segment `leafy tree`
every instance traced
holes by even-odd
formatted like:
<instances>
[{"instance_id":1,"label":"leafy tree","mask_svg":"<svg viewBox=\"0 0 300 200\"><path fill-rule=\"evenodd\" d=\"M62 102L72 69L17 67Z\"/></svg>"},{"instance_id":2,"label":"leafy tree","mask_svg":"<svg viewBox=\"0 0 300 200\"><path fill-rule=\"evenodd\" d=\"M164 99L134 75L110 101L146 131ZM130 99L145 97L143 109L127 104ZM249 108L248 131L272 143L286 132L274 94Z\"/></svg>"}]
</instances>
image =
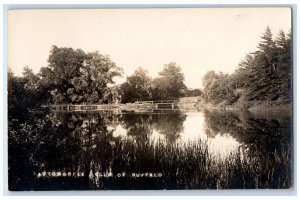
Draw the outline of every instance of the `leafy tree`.
<instances>
[{"instance_id":1,"label":"leafy tree","mask_svg":"<svg viewBox=\"0 0 300 200\"><path fill-rule=\"evenodd\" d=\"M204 75L203 79L204 93L204 95L205 99L209 101L213 99L215 95L213 91L217 86L218 88L218 84L216 84L219 78L218 74L214 71L209 71Z\"/></svg>"},{"instance_id":2,"label":"leafy tree","mask_svg":"<svg viewBox=\"0 0 300 200\"><path fill-rule=\"evenodd\" d=\"M43 91L39 85L39 77L33 73L31 69L27 67L24 67L24 71L22 77L15 76L13 72L9 68L8 75L8 111L9 119L15 119L22 120L22 116L25 117L29 111L42 104L44 99L43 95Z\"/></svg>"},{"instance_id":3,"label":"leafy tree","mask_svg":"<svg viewBox=\"0 0 300 200\"><path fill-rule=\"evenodd\" d=\"M225 103L230 104L236 100L237 96L234 92L231 82L232 79L230 75L226 74L221 73L223 72L217 73L214 71L208 71L203 78L204 90L204 98L208 101L210 101L214 103L227 102Z\"/></svg>"},{"instance_id":4,"label":"leafy tree","mask_svg":"<svg viewBox=\"0 0 300 200\"><path fill-rule=\"evenodd\" d=\"M50 52L48 61L49 65L41 69L40 75L42 79L40 83L49 88L49 91L52 97L53 103L72 103L70 96L67 92L70 89L74 89L72 82L72 80L80 75L80 70L83 66L85 60L88 56L81 50L74 50L71 48L60 48L56 46L53 46Z\"/></svg>"},{"instance_id":5,"label":"leafy tree","mask_svg":"<svg viewBox=\"0 0 300 200\"><path fill-rule=\"evenodd\" d=\"M201 90L199 89L187 89L186 91L186 95L184 96L190 97L201 96L203 94Z\"/></svg>"},{"instance_id":6,"label":"leafy tree","mask_svg":"<svg viewBox=\"0 0 300 200\"><path fill-rule=\"evenodd\" d=\"M27 93L26 92L25 88L23 87L24 85L23 80L18 77L15 76L11 70L9 70L8 73L8 86L7 84L8 90L8 118L11 119L15 119L18 115L19 113L23 113L27 112L27 108L26 107L28 102L26 100L27 95L23 95Z\"/></svg>"},{"instance_id":7,"label":"leafy tree","mask_svg":"<svg viewBox=\"0 0 300 200\"><path fill-rule=\"evenodd\" d=\"M115 63L110 60L109 57L101 55L97 52L93 53L88 53L84 65L80 69L80 74L78 77L74 77L71 82L74 87L74 91L72 87L67 91L72 102L81 103L79 102L98 103L108 103L109 99L113 99L111 96L115 90L108 86L114 83L113 78L122 74L121 68L117 67Z\"/></svg>"},{"instance_id":8,"label":"leafy tree","mask_svg":"<svg viewBox=\"0 0 300 200\"><path fill-rule=\"evenodd\" d=\"M104 103L111 99L111 89L109 86L114 83L113 78L122 74L121 68L117 67L115 63L110 60L109 57L101 55L97 52L91 53L86 53L79 49L75 50L71 48L60 48L53 46L48 60L49 64L47 67L42 68L39 74L41 77L40 83L49 89L54 103Z\"/></svg>"},{"instance_id":9,"label":"leafy tree","mask_svg":"<svg viewBox=\"0 0 300 200\"><path fill-rule=\"evenodd\" d=\"M138 100L148 100L152 97L151 96L150 90L152 78L148 75L148 71L140 67L136 70L135 70L134 74L130 76L128 76L126 82L124 83L120 86L122 93L122 101L125 102L134 102Z\"/></svg>"},{"instance_id":10,"label":"leafy tree","mask_svg":"<svg viewBox=\"0 0 300 200\"><path fill-rule=\"evenodd\" d=\"M184 82L185 79L180 67L175 63L171 62L171 63L165 65L163 69L159 74L160 75L159 77L154 79L152 85L153 99L168 99L177 98L185 96L185 91L186 93L187 88Z\"/></svg>"}]
</instances>

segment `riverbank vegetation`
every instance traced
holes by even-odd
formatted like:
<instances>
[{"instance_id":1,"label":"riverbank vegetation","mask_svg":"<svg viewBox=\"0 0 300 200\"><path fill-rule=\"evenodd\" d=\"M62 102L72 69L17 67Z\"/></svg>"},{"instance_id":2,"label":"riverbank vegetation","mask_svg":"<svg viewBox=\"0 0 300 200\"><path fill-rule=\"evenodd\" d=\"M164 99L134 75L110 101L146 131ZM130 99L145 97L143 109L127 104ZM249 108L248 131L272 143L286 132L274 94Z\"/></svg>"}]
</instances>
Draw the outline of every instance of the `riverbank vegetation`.
<instances>
[{"instance_id":1,"label":"riverbank vegetation","mask_svg":"<svg viewBox=\"0 0 300 200\"><path fill-rule=\"evenodd\" d=\"M253 110L268 109L273 107L285 110L291 110L292 92L292 38L291 31L287 34L282 31L278 33L275 40L269 27L268 26L265 32L262 36L261 40L257 47L257 51L249 53L240 63L238 68L231 74L227 74L220 72L211 71L207 72L203 79L203 95L199 107L203 107L208 106L212 108L222 108L246 110L247 109Z\"/></svg>"}]
</instances>

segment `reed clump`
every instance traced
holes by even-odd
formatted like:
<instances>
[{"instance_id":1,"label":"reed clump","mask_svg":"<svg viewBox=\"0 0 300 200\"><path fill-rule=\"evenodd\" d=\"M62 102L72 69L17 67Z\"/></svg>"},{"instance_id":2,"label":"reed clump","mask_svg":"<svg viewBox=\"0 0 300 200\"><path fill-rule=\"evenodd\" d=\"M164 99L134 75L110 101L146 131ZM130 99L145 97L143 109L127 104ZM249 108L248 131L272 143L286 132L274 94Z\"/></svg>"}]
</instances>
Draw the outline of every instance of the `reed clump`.
<instances>
[{"instance_id":1,"label":"reed clump","mask_svg":"<svg viewBox=\"0 0 300 200\"><path fill-rule=\"evenodd\" d=\"M110 161L111 165L103 171L111 170L113 174L124 173L128 174L137 173L161 173L162 175L158 181L161 185L161 189L236 189L241 188L245 189L272 188L290 188L292 184L291 179L291 160L290 149L287 150L282 148L277 151L264 155L264 157L257 157L253 154L249 154L249 149L240 147L239 151L230 153L226 158L222 158L221 155L215 155L208 152L208 142L200 140L196 142L183 144L176 143L170 144L163 140L152 141L146 138L143 140L119 139L111 146ZM130 177L127 181L135 181L137 178ZM103 159L99 158L98 162L103 163Z\"/></svg>"}]
</instances>

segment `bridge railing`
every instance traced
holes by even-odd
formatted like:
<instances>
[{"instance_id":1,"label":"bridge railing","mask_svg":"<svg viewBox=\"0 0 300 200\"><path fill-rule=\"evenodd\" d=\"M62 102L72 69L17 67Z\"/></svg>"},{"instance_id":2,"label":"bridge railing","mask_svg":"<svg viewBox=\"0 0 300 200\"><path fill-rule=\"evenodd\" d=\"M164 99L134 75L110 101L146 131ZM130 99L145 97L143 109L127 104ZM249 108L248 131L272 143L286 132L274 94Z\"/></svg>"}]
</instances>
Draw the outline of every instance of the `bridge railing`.
<instances>
[{"instance_id":1,"label":"bridge railing","mask_svg":"<svg viewBox=\"0 0 300 200\"><path fill-rule=\"evenodd\" d=\"M63 111L86 110L103 110L122 109L128 109L137 108L137 109L153 107L154 108L164 108L169 107L172 109L176 108L176 103L180 101L176 100L161 100L159 101L138 101L133 103L125 104L83 104L79 105L73 104L68 104L52 105L51 108L59 111Z\"/></svg>"},{"instance_id":2,"label":"bridge railing","mask_svg":"<svg viewBox=\"0 0 300 200\"><path fill-rule=\"evenodd\" d=\"M149 101L136 101L135 103L139 104L146 103L153 103L151 104L158 103L177 103L180 101L176 99L177 100L163 100Z\"/></svg>"}]
</instances>

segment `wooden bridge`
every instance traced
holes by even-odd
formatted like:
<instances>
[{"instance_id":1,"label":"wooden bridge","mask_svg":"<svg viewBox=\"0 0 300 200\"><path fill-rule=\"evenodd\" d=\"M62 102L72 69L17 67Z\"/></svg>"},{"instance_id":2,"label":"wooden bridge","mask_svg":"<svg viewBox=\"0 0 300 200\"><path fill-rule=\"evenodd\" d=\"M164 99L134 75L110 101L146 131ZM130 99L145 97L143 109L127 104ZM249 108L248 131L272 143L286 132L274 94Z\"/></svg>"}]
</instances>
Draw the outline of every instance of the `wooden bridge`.
<instances>
[{"instance_id":1,"label":"wooden bridge","mask_svg":"<svg viewBox=\"0 0 300 200\"><path fill-rule=\"evenodd\" d=\"M157 109L162 108L168 108L175 109L175 107L179 101L180 100L162 100L160 101L138 101L134 103L136 104L140 104L144 105L145 104L149 104L153 105L153 107Z\"/></svg>"},{"instance_id":2,"label":"wooden bridge","mask_svg":"<svg viewBox=\"0 0 300 200\"><path fill-rule=\"evenodd\" d=\"M86 104L82 105L82 104L78 105L74 104L68 104L52 105L51 108L52 109L56 111L87 111L108 110L150 110L148 109L155 110L161 109L168 110L173 110L177 108L177 103L178 105L179 100L163 100L159 101L138 101L133 103L119 104Z\"/></svg>"}]
</instances>

